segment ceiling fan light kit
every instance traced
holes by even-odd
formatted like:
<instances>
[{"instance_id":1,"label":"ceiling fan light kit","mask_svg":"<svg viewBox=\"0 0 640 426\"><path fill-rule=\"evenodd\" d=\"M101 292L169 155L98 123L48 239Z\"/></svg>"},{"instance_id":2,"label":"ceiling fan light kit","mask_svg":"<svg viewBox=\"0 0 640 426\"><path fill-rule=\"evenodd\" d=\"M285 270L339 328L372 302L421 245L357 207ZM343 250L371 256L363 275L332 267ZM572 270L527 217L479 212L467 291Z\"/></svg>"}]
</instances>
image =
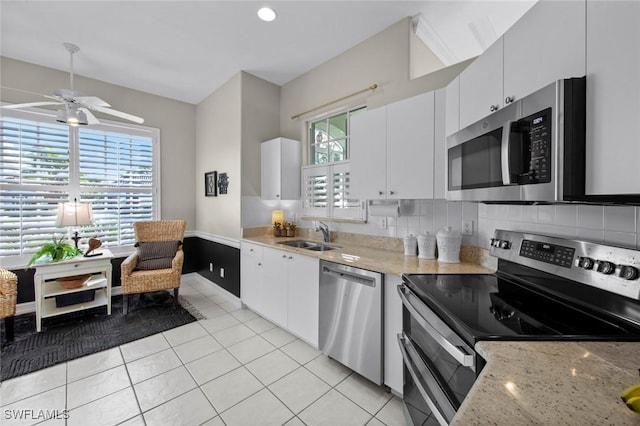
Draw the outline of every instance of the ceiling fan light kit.
<instances>
[{"instance_id":1,"label":"ceiling fan light kit","mask_svg":"<svg viewBox=\"0 0 640 426\"><path fill-rule=\"evenodd\" d=\"M63 43L63 45L70 55L70 89L58 89L54 90L52 95L41 95L53 101L45 102L34 102L19 104L6 105L0 106L0 108L13 109L41 106L48 106L57 105L64 106L56 112L56 121L73 126L98 124L101 122L89 111L92 110L117 117L140 124L144 122L143 118L130 114L109 108L110 104L95 96L88 96L74 90L74 78L73 55L81 50L77 45L70 43ZM14 89L19 91L23 90Z\"/></svg>"}]
</instances>

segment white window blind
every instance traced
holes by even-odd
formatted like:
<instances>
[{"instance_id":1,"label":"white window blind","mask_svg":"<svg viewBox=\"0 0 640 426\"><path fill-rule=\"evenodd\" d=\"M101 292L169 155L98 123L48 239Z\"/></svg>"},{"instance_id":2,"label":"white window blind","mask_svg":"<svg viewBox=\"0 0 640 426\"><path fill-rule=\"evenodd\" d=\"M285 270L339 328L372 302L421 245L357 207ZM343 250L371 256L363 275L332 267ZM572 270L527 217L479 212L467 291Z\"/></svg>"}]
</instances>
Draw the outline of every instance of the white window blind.
<instances>
[{"instance_id":1,"label":"white window blind","mask_svg":"<svg viewBox=\"0 0 640 426\"><path fill-rule=\"evenodd\" d=\"M158 165L158 130L144 127L103 122L99 125L75 128L57 124L48 112L7 111L0 119L1 144L0 173L0 216L2 233L0 237L0 257L33 253L44 243L67 234L68 229L55 227L57 203L76 199L92 203L95 224L81 228L81 234L86 238L94 236L100 239L104 246L128 245L134 242L132 224L137 221L157 219L159 186Z\"/></svg>"},{"instance_id":2,"label":"white window blind","mask_svg":"<svg viewBox=\"0 0 640 426\"><path fill-rule=\"evenodd\" d=\"M308 218L330 218L360 221L366 221L366 202L350 198L350 165L348 161L339 163L307 166L302 168L303 184L303 215Z\"/></svg>"}]
</instances>

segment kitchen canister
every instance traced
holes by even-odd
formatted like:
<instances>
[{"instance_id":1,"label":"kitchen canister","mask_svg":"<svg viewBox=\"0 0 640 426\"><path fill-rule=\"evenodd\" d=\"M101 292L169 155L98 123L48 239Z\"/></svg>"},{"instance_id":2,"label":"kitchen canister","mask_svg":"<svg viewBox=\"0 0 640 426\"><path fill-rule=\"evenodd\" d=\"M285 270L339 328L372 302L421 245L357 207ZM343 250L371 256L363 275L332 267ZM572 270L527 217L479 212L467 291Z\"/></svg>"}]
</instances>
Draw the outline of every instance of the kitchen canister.
<instances>
[{"instance_id":1,"label":"kitchen canister","mask_svg":"<svg viewBox=\"0 0 640 426\"><path fill-rule=\"evenodd\" d=\"M410 235L408 236L403 239L404 251L404 255L407 256L416 256L417 252L417 239L412 234L408 234Z\"/></svg>"},{"instance_id":2,"label":"kitchen canister","mask_svg":"<svg viewBox=\"0 0 640 426\"><path fill-rule=\"evenodd\" d=\"M444 230L439 231L437 234L438 262L447 263L460 263L460 256L459 258L462 236L459 232L453 231L451 227L447 226Z\"/></svg>"},{"instance_id":3,"label":"kitchen canister","mask_svg":"<svg viewBox=\"0 0 640 426\"><path fill-rule=\"evenodd\" d=\"M418 251L419 255L418 257L424 259L435 259L436 238L435 235L427 233L422 233L417 236Z\"/></svg>"}]
</instances>

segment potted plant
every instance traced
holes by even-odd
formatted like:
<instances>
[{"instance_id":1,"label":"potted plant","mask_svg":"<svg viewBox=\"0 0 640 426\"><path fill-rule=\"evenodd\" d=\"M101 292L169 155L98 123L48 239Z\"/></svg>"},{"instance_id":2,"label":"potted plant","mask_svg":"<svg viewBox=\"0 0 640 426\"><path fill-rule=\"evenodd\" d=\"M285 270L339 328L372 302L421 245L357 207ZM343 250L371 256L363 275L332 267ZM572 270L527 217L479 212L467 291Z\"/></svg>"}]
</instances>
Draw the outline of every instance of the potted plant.
<instances>
[{"instance_id":1,"label":"potted plant","mask_svg":"<svg viewBox=\"0 0 640 426\"><path fill-rule=\"evenodd\" d=\"M280 237L281 235L282 230L281 228L281 224L280 222L276 222L273 224L274 236L276 237Z\"/></svg>"},{"instance_id":2,"label":"potted plant","mask_svg":"<svg viewBox=\"0 0 640 426\"><path fill-rule=\"evenodd\" d=\"M52 243L44 244L31 258L25 269L27 269L37 261L44 257L48 257L51 263L60 261L77 256L82 254L77 248L65 241L64 235L58 240L54 237Z\"/></svg>"},{"instance_id":3,"label":"potted plant","mask_svg":"<svg viewBox=\"0 0 640 426\"><path fill-rule=\"evenodd\" d=\"M289 237L295 237L296 225L296 224L292 222L288 222L287 224L286 231L286 236Z\"/></svg>"}]
</instances>

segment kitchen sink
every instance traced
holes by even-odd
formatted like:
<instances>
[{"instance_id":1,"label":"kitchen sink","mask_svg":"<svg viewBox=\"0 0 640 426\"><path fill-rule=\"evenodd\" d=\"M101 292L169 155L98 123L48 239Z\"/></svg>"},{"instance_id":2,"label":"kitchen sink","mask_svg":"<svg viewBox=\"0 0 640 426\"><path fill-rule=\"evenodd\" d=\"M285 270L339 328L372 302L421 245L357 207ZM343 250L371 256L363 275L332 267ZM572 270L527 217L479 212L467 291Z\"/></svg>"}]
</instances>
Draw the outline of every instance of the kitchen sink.
<instances>
[{"instance_id":1,"label":"kitchen sink","mask_svg":"<svg viewBox=\"0 0 640 426\"><path fill-rule=\"evenodd\" d=\"M307 250L316 251L326 251L333 250L340 247L328 245L320 242L300 240L294 240L292 241L285 241L277 243L284 245L297 248L302 248Z\"/></svg>"}]
</instances>

